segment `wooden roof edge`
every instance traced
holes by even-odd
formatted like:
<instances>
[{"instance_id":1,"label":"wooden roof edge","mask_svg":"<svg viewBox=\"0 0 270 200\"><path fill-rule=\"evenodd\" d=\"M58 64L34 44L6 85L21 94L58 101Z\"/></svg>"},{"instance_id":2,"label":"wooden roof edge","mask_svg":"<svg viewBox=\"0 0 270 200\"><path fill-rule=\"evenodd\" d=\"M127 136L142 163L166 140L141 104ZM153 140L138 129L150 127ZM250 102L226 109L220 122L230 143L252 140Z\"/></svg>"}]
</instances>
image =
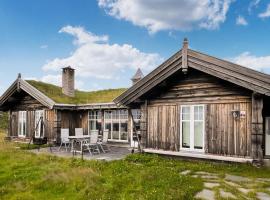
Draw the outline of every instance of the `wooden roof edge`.
<instances>
[{"instance_id":1,"label":"wooden roof edge","mask_svg":"<svg viewBox=\"0 0 270 200\"><path fill-rule=\"evenodd\" d=\"M1 97L0 100L0 106L4 104L5 101L16 91L20 89L21 89L40 102L40 103L49 108L52 109L55 103L55 102L40 91L31 85L21 78L21 75L19 74L18 78L13 82L11 86L7 89Z\"/></svg>"},{"instance_id":2,"label":"wooden roof edge","mask_svg":"<svg viewBox=\"0 0 270 200\"><path fill-rule=\"evenodd\" d=\"M188 48L188 42L185 38L183 45L183 48L181 49L165 61L155 69L152 71L146 76L116 98L113 100L117 105L124 104L128 104L130 98L134 99L134 95L130 95L135 92L139 93L138 90L142 89L143 86L152 78L159 75L160 73L161 72L171 64L170 62L177 54L181 54L182 58L182 65L183 65L187 64L186 68L188 68L188 60L189 52L193 52L193 53L202 55L208 57L217 62L220 62L220 65L216 63L213 63L213 64L232 71L232 73L240 74L249 78L253 79L253 81L262 81L270 84L270 75L260 72L244 66L239 65L229 61L225 60L196 51ZM228 64L237 68L236 70L230 69L232 68L225 65ZM265 96L269 94L269 92L264 92ZM144 93L148 91L144 89ZM243 72L240 72L242 68ZM253 74L257 77L252 76ZM234 82L234 84L238 84L236 83ZM255 86L258 87L260 86ZM247 88L250 89L252 88ZM270 92L270 87L269 90Z\"/></svg>"},{"instance_id":3,"label":"wooden roof edge","mask_svg":"<svg viewBox=\"0 0 270 200\"><path fill-rule=\"evenodd\" d=\"M39 90L30 84L26 81L22 79L20 79L20 81L23 87L22 89L26 90L24 91L26 92L34 98L38 100L38 101L51 109L52 109L55 104L55 102L50 98Z\"/></svg>"},{"instance_id":4,"label":"wooden roof edge","mask_svg":"<svg viewBox=\"0 0 270 200\"><path fill-rule=\"evenodd\" d=\"M132 86L127 90L113 100L116 104L120 104L123 99L127 98L129 94L137 90L153 77L156 76L171 64L171 62L179 56L180 59L182 55L182 49L180 49L156 68L154 69L150 72L144 77Z\"/></svg>"},{"instance_id":5,"label":"wooden roof edge","mask_svg":"<svg viewBox=\"0 0 270 200\"><path fill-rule=\"evenodd\" d=\"M1 95L0 100L0 104L1 106L8 97L9 97L13 90L14 91L17 87L17 85L18 79L16 79L5 92Z\"/></svg>"},{"instance_id":6,"label":"wooden roof edge","mask_svg":"<svg viewBox=\"0 0 270 200\"><path fill-rule=\"evenodd\" d=\"M264 82L270 83L270 75L253 69L245 66L234 63L230 61L226 60L213 56L203 53L202 52L191 49L188 49L189 52L194 52L196 54L200 54L204 56L208 57L217 61L218 62L222 62L222 64L226 64L226 63L234 66L238 68L239 69L243 69L249 71L250 73L248 73L244 74L252 77L251 73L256 75L262 77ZM222 67L224 67L223 65ZM244 71L243 73L245 73Z\"/></svg>"}]
</instances>

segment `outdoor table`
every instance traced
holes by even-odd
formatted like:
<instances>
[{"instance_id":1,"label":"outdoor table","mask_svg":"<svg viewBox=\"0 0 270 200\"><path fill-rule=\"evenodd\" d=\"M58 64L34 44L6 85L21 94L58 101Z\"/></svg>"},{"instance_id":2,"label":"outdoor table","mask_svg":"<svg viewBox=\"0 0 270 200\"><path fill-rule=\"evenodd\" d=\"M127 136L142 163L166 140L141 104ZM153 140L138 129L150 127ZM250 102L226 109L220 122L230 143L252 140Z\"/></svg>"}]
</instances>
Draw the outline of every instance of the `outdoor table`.
<instances>
[{"instance_id":1,"label":"outdoor table","mask_svg":"<svg viewBox=\"0 0 270 200\"><path fill-rule=\"evenodd\" d=\"M90 135L83 135L79 136L70 136L68 137L71 142L71 152L77 152L82 154L83 150L83 141L87 139L90 139ZM75 150L74 147L74 142L76 142L80 143L80 150Z\"/></svg>"}]
</instances>

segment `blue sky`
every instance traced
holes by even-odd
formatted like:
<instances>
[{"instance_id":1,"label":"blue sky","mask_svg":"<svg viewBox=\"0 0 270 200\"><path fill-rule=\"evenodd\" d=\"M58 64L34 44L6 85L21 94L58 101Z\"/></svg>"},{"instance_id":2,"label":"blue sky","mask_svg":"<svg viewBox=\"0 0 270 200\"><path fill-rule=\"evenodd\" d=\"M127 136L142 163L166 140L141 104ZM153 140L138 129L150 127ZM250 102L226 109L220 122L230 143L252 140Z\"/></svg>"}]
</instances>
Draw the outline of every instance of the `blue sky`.
<instances>
[{"instance_id":1,"label":"blue sky","mask_svg":"<svg viewBox=\"0 0 270 200\"><path fill-rule=\"evenodd\" d=\"M238 63L266 73L270 73L270 1L266 0L150 0L146 1L140 0L68 0L26 0L22 1L8 0L0 0L0 95L16 79L18 72L22 73L23 78L39 80L61 85L61 67L70 65L76 69L76 87L85 90L94 90L106 88L127 87L131 84L130 79L138 67L146 74L182 47L182 41L185 36L189 39L190 48Z\"/></svg>"}]
</instances>

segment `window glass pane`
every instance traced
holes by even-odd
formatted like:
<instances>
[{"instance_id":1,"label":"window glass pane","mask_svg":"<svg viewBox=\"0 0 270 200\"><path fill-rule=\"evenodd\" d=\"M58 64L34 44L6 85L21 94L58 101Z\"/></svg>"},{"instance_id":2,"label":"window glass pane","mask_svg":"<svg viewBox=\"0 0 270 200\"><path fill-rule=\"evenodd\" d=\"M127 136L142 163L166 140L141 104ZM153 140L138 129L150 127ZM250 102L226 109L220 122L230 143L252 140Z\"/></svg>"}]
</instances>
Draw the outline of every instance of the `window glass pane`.
<instances>
[{"instance_id":1,"label":"window glass pane","mask_svg":"<svg viewBox=\"0 0 270 200\"><path fill-rule=\"evenodd\" d=\"M203 106L194 106L194 120L203 120Z\"/></svg>"},{"instance_id":2,"label":"window glass pane","mask_svg":"<svg viewBox=\"0 0 270 200\"><path fill-rule=\"evenodd\" d=\"M107 119L111 119L112 115L111 117L111 111L105 111L104 114L104 118Z\"/></svg>"},{"instance_id":3,"label":"window glass pane","mask_svg":"<svg viewBox=\"0 0 270 200\"><path fill-rule=\"evenodd\" d=\"M201 121L195 121L194 124L194 148L197 149L202 149L203 147L203 122Z\"/></svg>"},{"instance_id":4,"label":"window glass pane","mask_svg":"<svg viewBox=\"0 0 270 200\"><path fill-rule=\"evenodd\" d=\"M128 126L127 122L125 123L121 123L120 128L120 139L123 140L127 140L127 136Z\"/></svg>"},{"instance_id":5,"label":"window glass pane","mask_svg":"<svg viewBox=\"0 0 270 200\"><path fill-rule=\"evenodd\" d=\"M203 120L204 108L203 106L199 106L199 120Z\"/></svg>"},{"instance_id":6,"label":"window glass pane","mask_svg":"<svg viewBox=\"0 0 270 200\"><path fill-rule=\"evenodd\" d=\"M118 110L114 110L113 112L112 110L112 118L113 120L118 119L119 119L119 111Z\"/></svg>"},{"instance_id":7,"label":"window glass pane","mask_svg":"<svg viewBox=\"0 0 270 200\"><path fill-rule=\"evenodd\" d=\"M182 147L189 148L190 146L190 122L185 122L187 121L183 122L182 123Z\"/></svg>"},{"instance_id":8,"label":"window glass pane","mask_svg":"<svg viewBox=\"0 0 270 200\"><path fill-rule=\"evenodd\" d=\"M131 110L133 118L134 121L142 119L141 118L141 110L139 109L133 109Z\"/></svg>"},{"instance_id":9,"label":"window glass pane","mask_svg":"<svg viewBox=\"0 0 270 200\"><path fill-rule=\"evenodd\" d=\"M190 120L190 107L182 107L182 120Z\"/></svg>"},{"instance_id":10,"label":"window glass pane","mask_svg":"<svg viewBox=\"0 0 270 200\"><path fill-rule=\"evenodd\" d=\"M120 140L119 139L119 121L118 123L114 123L112 124L113 126L112 135L112 139Z\"/></svg>"},{"instance_id":11,"label":"window glass pane","mask_svg":"<svg viewBox=\"0 0 270 200\"><path fill-rule=\"evenodd\" d=\"M111 134L111 123L105 123L105 129L109 130L108 139L112 139Z\"/></svg>"}]
</instances>

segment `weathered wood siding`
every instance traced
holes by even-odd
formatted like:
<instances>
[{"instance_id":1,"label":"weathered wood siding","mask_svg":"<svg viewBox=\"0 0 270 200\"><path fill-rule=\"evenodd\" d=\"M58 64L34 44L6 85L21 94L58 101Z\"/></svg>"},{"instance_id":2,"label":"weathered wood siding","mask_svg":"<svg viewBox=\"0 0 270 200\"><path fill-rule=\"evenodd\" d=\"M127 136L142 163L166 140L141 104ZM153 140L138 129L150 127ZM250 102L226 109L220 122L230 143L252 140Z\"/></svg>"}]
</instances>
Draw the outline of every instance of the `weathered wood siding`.
<instances>
[{"instance_id":1,"label":"weathered wood siding","mask_svg":"<svg viewBox=\"0 0 270 200\"><path fill-rule=\"evenodd\" d=\"M148 129L146 140L146 147L167 150L179 151L180 147L180 109L181 105L190 105L205 104L205 144L204 148L206 153L225 155L250 156L251 152L251 92L247 90L231 84L214 77L205 74L197 71L194 71L184 78L174 79L170 81L172 84L166 89L162 88L160 94L156 98L148 99L148 107L147 111L148 117L147 125ZM233 110L246 111L246 117L234 120L232 113Z\"/></svg>"},{"instance_id":2,"label":"weathered wood siding","mask_svg":"<svg viewBox=\"0 0 270 200\"><path fill-rule=\"evenodd\" d=\"M39 110L46 109L46 107L42 105L42 104L32 97L31 96L24 93L22 93L21 96L17 97L12 106L12 110L14 111L27 110ZM13 98L15 98L14 96Z\"/></svg>"},{"instance_id":3,"label":"weathered wood siding","mask_svg":"<svg viewBox=\"0 0 270 200\"><path fill-rule=\"evenodd\" d=\"M54 135L54 118L55 112L56 111L52 110L45 109L44 112L44 137L52 138L56 137ZM35 129L35 110L26 110L26 138L32 137L34 135ZM19 111L11 111L11 117L10 115L11 124L10 133L9 131L10 136L18 136L18 123Z\"/></svg>"},{"instance_id":4,"label":"weathered wood siding","mask_svg":"<svg viewBox=\"0 0 270 200\"><path fill-rule=\"evenodd\" d=\"M60 115L58 120L61 121L61 128L69 128L70 132L70 135L75 135L75 128L83 128L83 132L85 135L88 134L88 111L67 111L63 110L65 111L57 111L60 112Z\"/></svg>"},{"instance_id":5,"label":"weathered wood siding","mask_svg":"<svg viewBox=\"0 0 270 200\"><path fill-rule=\"evenodd\" d=\"M251 103L230 103L226 104L208 104L205 113L206 113L205 132L205 152L209 153L225 155L229 155L250 156L251 152ZM246 118L233 118L232 113L233 110L239 110L246 111Z\"/></svg>"},{"instance_id":6,"label":"weathered wood siding","mask_svg":"<svg viewBox=\"0 0 270 200\"><path fill-rule=\"evenodd\" d=\"M178 131L179 127L178 126L179 117L178 112L178 107L175 105L161 105L157 106L149 106L148 109L148 127L147 142L146 146L149 147L160 149L171 150L175 151L179 150L180 140L180 135Z\"/></svg>"}]
</instances>

